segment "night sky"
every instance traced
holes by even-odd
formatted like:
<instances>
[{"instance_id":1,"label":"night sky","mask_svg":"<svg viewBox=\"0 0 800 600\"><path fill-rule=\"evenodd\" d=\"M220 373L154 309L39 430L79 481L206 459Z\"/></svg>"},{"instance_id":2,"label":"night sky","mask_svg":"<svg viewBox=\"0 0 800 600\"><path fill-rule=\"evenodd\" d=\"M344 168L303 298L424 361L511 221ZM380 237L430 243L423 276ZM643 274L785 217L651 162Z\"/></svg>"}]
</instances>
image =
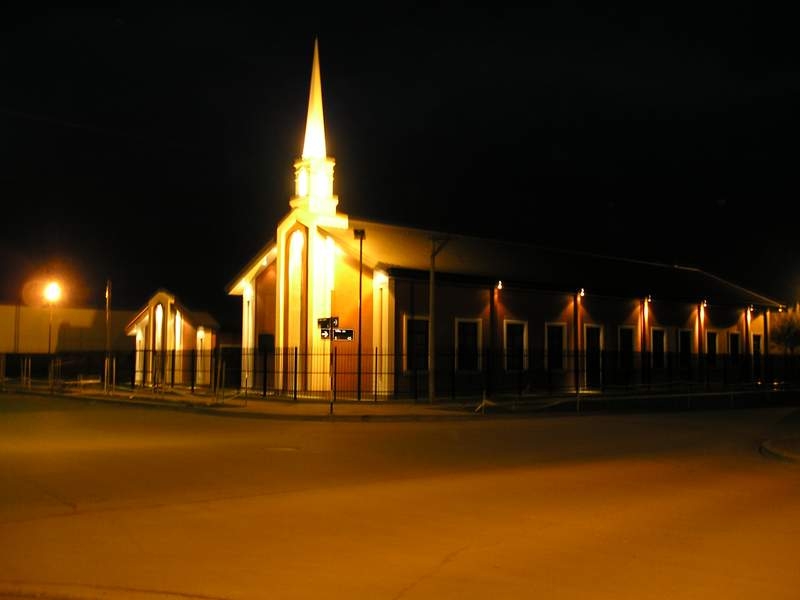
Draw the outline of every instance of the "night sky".
<instances>
[{"instance_id":1,"label":"night sky","mask_svg":"<svg viewBox=\"0 0 800 600\"><path fill-rule=\"evenodd\" d=\"M352 216L449 231L514 239L701 267L789 303L800 298L800 240L796 208L800 86L795 21L763 4L670 3L669 11L647 13L601 3L564 3L526 9L500 2L473 8L454 3L356 10L337 5L318 12L307 2L248 10L167 8L146 12L136 3L112 5L99 12L65 9L7 13L0 22L0 193L3 210L0 244L0 301L16 303L26 280L49 272L67 278L72 305L101 307L106 278L112 279L113 308L139 309L157 288L167 288L190 308L212 312L228 331L240 328L240 303L225 295L225 287L272 236L293 191L293 161L301 153L314 39L319 38L328 153L337 160L335 185L340 210Z\"/></svg>"}]
</instances>

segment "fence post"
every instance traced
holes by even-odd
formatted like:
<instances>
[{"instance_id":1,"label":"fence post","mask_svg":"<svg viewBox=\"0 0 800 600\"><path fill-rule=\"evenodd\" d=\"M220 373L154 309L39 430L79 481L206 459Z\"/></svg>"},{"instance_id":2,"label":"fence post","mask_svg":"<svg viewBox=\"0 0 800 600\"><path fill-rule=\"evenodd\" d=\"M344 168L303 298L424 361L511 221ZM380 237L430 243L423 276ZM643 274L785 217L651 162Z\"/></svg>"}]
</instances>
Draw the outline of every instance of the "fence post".
<instances>
[{"instance_id":1,"label":"fence post","mask_svg":"<svg viewBox=\"0 0 800 600\"><path fill-rule=\"evenodd\" d=\"M175 377L176 357L176 350L177 349L173 348L171 354L172 354L171 358L170 375L171 376L170 387L174 388Z\"/></svg>"},{"instance_id":2,"label":"fence post","mask_svg":"<svg viewBox=\"0 0 800 600\"><path fill-rule=\"evenodd\" d=\"M220 392L221 403L225 404L224 403L225 385L225 380L226 372L225 365L224 361L221 361L221 384L219 388Z\"/></svg>"},{"instance_id":3,"label":"fence post","mask_svg":"<svg viewBox=\"0 0 800 600\"><path fill-rule=\"evenodd\" d=\"M267 393L267 374L268 354L268 350L265 349L263 353L263 360L262 383L262 397L266 397Z\"/></svg>"},{"instance_id":4,"label":"fence post","mask_svg":"<svg viewBox=\"0 0 800 600\"><path fill-rule=\"evenodd\" d=\"M451 401L455 402L456 392L455 393L456 381L456 354L454 349L451 364L452 365L451 372Z\"/></svg>"},{"instance_id":5,"label":"fence post","mask_svg":"<svg viewBox=\"0 0 800 600\"><path fill-rule=\"evenodd\" d=\"M332 416L334 411L334 405L336 393L336 387L335 383L336 379L336 348L333 348L333 351L331 355L331 390L329 408L329 415ZM332 345L332 339L331 342Z\"/></svg>"},{"instance_id":6,"label":"fence post","mask_svg":"<svg viewBox=\"0 0 800 600\"><path fill-rule=\"evenodd\" d=\"M197 374L197 349L191 349L191 393L194 394L195 390L195 386Z\"/></svg>"}]
</instances>

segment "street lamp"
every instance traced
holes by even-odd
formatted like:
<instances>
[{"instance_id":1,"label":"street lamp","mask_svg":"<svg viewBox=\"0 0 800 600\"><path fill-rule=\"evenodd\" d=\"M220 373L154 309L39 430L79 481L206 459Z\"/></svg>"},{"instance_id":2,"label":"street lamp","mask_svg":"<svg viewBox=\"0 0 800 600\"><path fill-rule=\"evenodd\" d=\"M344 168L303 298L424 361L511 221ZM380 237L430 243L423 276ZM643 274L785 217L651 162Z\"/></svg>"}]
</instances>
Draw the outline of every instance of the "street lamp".
<instances>
[{"instance_id":1,"label":"street lamp","mask_svg":"<svg viewBox=\"0 0 800 600\"><path fill-rule=\"evenodd\" d=\"M203 347L203 343L205 335L204 327L200 326L197 330L197 338L199 345L199 373L197 377L198 383L203 384L205 383L204 378L204 366Z\"/></svg>"},{"instance_id":2,"label":"street lamp","mask_svg":"<svg viewBox=\"0 0 800 600\"><path fill-rule=\"evenodd\" d=\"M361 390L362 384L361 380L362 360L362 284L363 262L363 241L365 238L365 229L354 229L354 239L359 239L359 285L358 308L358 322L357 345L357 400L361 401Z\"/></svg>"},{"instance_id":3,"label":"street lamp","mask_svg":"<svg viewBox=\"0 0 800 600\"><path fill-rule=\"evenodd\" d=\"M48 341L48 354L51 354L52 342L52 327L53 307L56 302L58 302L61 297L61 288L59 283L55 281L51 281L45 286L44 293L44 297L49 307L49 318Z\"/></svg>"},{"instance_id":4,"label":"street lamp","mask_svg":"<svg viewBox=\"0 0 800 600\"><path fill-rule=\"evenodd\" d=\"M110 336L110 311L111 289L111 283L110 279L106 281L105 296L105 313L106 341L105 346L106 354L105 358L104 389L108 393L110 389L109 383L111 372L111 359Z\"/></svg>"}]
</instances>

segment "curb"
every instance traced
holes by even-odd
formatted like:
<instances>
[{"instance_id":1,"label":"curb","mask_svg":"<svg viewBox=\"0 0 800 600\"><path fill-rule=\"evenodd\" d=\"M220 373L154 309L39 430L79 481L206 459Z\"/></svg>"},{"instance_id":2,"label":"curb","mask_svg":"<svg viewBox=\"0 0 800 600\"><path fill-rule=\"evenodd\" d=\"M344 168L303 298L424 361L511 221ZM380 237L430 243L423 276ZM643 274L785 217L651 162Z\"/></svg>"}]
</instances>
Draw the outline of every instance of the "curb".
<instances>
[{"instance_id":1,"label":"curb","mask_svg":"<svg viewBox=\"0 0 800 600\"><path fill-rule=\"evenodd\" d=\"M163 409L184 412L190 412L222 417L300 421L314 421L323 422L338 421L361 422L392 422L468 420L477 420L486 415L455 411L451 414L422 414L418 413L400 414L371 414L367 413L349 414L340 414L336 412L335 405L333 414L328 413L328 403L315 403L321 408L318 414L306 414L287 412L274 412L250 410L242 406L230 406L197 402L164 400L140 398L129 398L99 395L82 395L56 392L45 395L86 402L102 402L111 404L136 406L155 409ZM11 393L34 394L36 392L18 391Z\"/></svg>"},{"instance_id":2,"label":"curb","mask_svg":"<svg viewBox=\"0 0 800 600\"><path fill-rule=\"evenodd\" d=\"M787 449L780 444L781 440L774 440L768 439L760 443L759 450L761 454L770 456L785 462L800 463L800 454Z\"/></svg>"}]
</instances>

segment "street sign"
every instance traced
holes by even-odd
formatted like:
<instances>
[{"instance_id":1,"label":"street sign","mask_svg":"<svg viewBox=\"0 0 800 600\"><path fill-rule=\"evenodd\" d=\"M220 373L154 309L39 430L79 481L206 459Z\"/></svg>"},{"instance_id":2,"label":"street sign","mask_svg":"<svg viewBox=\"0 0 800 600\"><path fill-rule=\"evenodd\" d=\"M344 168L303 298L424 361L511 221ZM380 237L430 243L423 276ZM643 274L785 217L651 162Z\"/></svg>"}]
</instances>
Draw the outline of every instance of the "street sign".
<instances>
[{"instance_id":1,"label":"street sign","mask_svg":"<svg viewBox=\"0 0 800 600\"><path fill-rule=\"evenodd\" d=\"M339 320L338 316L331 316L333 317L318 318L318 327L322 329L326 329L337 328L339 324Z\"/></svg>"},{"instance_id":2,"label":"street sign","mask_svg":"<svg viewBox=\"0 0 800 600\"><path fill-rule=\"evenodd\" d=\"M354 337L354 329L320 329L320 335L321 339L326 340L330 340L332 335L334 340L341 341L352 341Z\"/></svg>"}]
</instances>

